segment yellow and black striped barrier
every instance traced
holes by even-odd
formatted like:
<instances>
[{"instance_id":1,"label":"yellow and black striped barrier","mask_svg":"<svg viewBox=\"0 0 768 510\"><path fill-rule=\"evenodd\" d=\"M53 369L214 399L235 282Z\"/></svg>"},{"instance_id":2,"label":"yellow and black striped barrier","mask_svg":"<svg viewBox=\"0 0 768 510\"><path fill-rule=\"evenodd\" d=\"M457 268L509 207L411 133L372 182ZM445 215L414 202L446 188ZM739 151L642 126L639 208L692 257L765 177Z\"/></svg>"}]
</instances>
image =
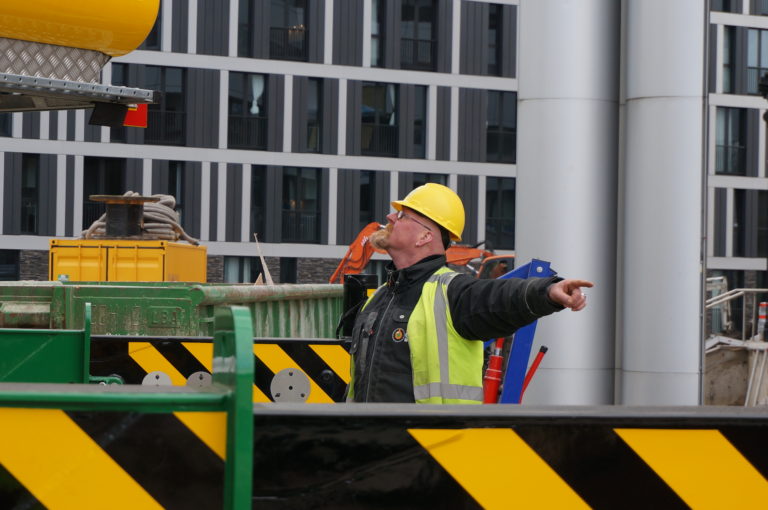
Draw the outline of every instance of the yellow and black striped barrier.
<instances>
[{"instance_id":1,"label":"yellow and black striped barrier","mask_svg":"<svg viewBox=\"0 0 768 510\"><path fill-rule=\"evenodd\" d=\"M509 406L412 406L358 404L329 406L297 406L274 404L255 408L260 424L255 430L254 500L262 508L348 508L623 509L627 508L762 509L768 506L768 413L729 408L684 408L650 409L613 407L553 408L532 409Z\"/></svg>"}]
</instances>

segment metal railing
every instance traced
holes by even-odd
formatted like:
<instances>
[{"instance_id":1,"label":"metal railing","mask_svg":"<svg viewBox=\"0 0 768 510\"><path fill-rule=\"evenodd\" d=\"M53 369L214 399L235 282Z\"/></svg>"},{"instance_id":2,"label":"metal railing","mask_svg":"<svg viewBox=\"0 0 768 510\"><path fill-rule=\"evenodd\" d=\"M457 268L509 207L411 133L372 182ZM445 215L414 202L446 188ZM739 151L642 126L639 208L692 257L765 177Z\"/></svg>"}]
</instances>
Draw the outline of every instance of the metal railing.
<instances>
[{"instance_id":1,"label":"metal railing","mask_svg":"<svg viewBox=\"0 0 768 510\"><path fill-rule=\"evenodd\" d=\"M148 110L148 123L144 139L145 143L152 144L183 145L186 143L186 113L173 111L156 111Z\"/></svg>"},{"instance_id":2,"label":"metal railing","mask_svg":"<svg viewBox=\"0 0 768 510\"><path fill-rule=\"evenodd\" d=\"M503 162L512 163L516 162L516 129L493 129L489 128L487 132L486 147L486 151L487 161L492 162Z\"/></svg>"},{"instance_id":3,"label":"metal railing","mask_svg":"<svg viewBox=\"0 0 768 510\"><path fill-rule=\"evenodd\" d=\"M287 210L283 210L282 221L282 242L319 242L320 239L319 230L318 212L307 212Z\"/></svg>"},{"instance_id":4,"label":"metal railing","mask_svg":"<svg viewBox=\"0 0 768 510\"><path fill-rule=\"evenodd\" d=\"M398 156L398 126L368 123L362 123L361 128L361 151L363 155L380 156Z\"/></svg>"},{"instance_id":5,"label":"metal railing","mask_svg":"<svg viewBox=\"0 0 768 510\"><path fill-rule=\"evenodd\" d=\"M436 57L435 59L436 47L435 41L410 38L401 38L400 44L401 50L401 59L400 64L403 69L422 70L430 71L435 70Z\"/></svg>"},{"instance_id":6,"label":"metal railing","mask_svg":"<svg viewBox=\"0 0 768 510\"><path fill-rule=\"evenodd\" d=\"M279 59L303 61L307 61L308 37L308 29L302 25L291 27L270 27L270 58Z\"/></svg>"},{"instance_id":7,"label":"metal railing","mask_svg":"<svg viewBox=\"0 0 768 510\"><path fill-rule=\"evenodd\" d=\"M746 148L742 146L716 145L716 164L715 169L717 173L721 173L742 175L745 174L745 166Z\"/></svg>"},{"instance_id":8,"label":"metal railing","mask_svg":"<svg viewBox=\"0 0 768 510\"><path fill-rule=\"evenodd\" d=\"M229 116L228 125L228 147L233 148L264 150L267 148L267 139L268 119L264 116L252 116Z\"/></svg>"},{"instance_id":9,"label":"metal railing","mask_svg":"<svg viewBox=\"0 0 768 510\"><path fill-rule=\"evenodd\" d=\"M711 310L723 306L735 299L739 298L743 298L743 305L741 309L742 320L741 325L741 340L743 341L749 338L753 338L762 332L757 331L758 308L758 304L757 300L760 294L768 294L768 289L756 288L757 289L737 288L712 297L705 301L705 310ZM733 319L729 317L724 325L724 330L726 331L734 329ZM748 324L747 320L747 316L751 316ZM748 300L751 300L751 306L749 306Z\"/></svg>"},{"instance_id":10,"label":"metal railing","mask_svg":"<svg viewBox=\"0 0 768 510\"><path fill-rule=\"evenodd\" d=\"M82 228L85 229L89 228L93 222L99 219L106 211L106 206L104 203L86 202L83 205L83 209Z\"/></svg>"}]
</instances>

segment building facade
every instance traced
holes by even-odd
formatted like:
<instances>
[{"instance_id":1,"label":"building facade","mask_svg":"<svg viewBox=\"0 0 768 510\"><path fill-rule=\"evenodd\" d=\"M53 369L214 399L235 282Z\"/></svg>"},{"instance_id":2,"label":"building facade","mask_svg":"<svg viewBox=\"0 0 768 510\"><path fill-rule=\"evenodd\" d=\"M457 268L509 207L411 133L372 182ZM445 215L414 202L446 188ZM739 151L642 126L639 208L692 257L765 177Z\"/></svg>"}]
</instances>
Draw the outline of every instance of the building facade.
<instances>
[{"instance_id":1,"label":"building facade","mask_svg":"<svg viewBox=\"0 0 768 510\"><path fill-rule=\"evenodd\" d=\"M482 241L503 253L514 249L517 78L516 74L517 2L432 0L163 0L155 27L141 48L106 65L102 72L102 82L162 91L162 101L149 107L148 129L89 126L89 110L4 114L0 120L0 279L46 279L48 240L52 237L75 237L103 212L103 205L88 200L90 195L136 191L146 195L164 192L176 196L182 227L208 247L210 281L253 281L260 271L254 233L276 281L308 283L326 282L358 231L370 221L385 221L391 202L423 182L439 182L455 188L465 202L468 220L463 241L473 244Z\"/></svg>"}]
</instances>

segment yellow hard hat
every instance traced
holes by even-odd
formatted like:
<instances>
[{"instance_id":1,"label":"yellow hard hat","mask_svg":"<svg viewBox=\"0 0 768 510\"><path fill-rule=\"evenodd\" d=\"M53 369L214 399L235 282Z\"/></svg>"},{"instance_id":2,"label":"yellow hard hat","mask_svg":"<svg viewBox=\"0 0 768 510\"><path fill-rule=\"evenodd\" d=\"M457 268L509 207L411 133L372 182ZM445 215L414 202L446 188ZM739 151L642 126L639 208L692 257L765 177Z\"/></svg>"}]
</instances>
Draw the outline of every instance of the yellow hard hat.
<instances>
[{"instance_id":1,"label":"yellow hard hat","mask_svg":"<svg viewBox=\"0 0 768 510\"><path fill-rule=\"evenodd\" d=\"M456 193L448 187L435 183L427 183L414 189L402 200L391 202L392 206L399 211L405 206L417 212L430 219L448 231L452 241L460 241L465 222L465 213L462 201Z\"/></svg>"}]
</instances>

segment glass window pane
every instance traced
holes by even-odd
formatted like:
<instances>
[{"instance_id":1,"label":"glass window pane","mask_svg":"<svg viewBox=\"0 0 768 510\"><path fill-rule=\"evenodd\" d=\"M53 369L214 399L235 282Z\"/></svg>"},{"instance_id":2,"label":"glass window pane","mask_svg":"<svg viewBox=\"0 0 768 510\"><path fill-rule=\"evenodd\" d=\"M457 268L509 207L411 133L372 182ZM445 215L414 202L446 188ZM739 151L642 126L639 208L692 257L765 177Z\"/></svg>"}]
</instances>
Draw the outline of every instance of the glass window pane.
<instances>
[{"instance_id":1,"label":"glass window pane","mask_svg":"<svg viewBox=\"0 0 768 510\"><path fill-rule=\"evenodd\" d=\"M502 124L505 128L516 128L516 94L513 92L505 92L503 95Z\"/></svg>"},{"instance_id":2,"label":"glass window pane","mask_svg":"<svg viewBox=\"0 0 768 510\"><path fill-rule=\"evenodd\" d=\"M768 31L762 30L760 32L761 35L760 40L760 67L764 68L768 68Z\"/></svg>"},{"instance_id":3,"label":"glass window pane","mask_svg":"<svg viewBox=\"0 0 768 510\"><path fill-rule=\"evenodd\" d=\"M747 62L748 66L753 67L757 67L758 61L758 31L751 28L748 32Z\"/></svg>"}]
</instances>

